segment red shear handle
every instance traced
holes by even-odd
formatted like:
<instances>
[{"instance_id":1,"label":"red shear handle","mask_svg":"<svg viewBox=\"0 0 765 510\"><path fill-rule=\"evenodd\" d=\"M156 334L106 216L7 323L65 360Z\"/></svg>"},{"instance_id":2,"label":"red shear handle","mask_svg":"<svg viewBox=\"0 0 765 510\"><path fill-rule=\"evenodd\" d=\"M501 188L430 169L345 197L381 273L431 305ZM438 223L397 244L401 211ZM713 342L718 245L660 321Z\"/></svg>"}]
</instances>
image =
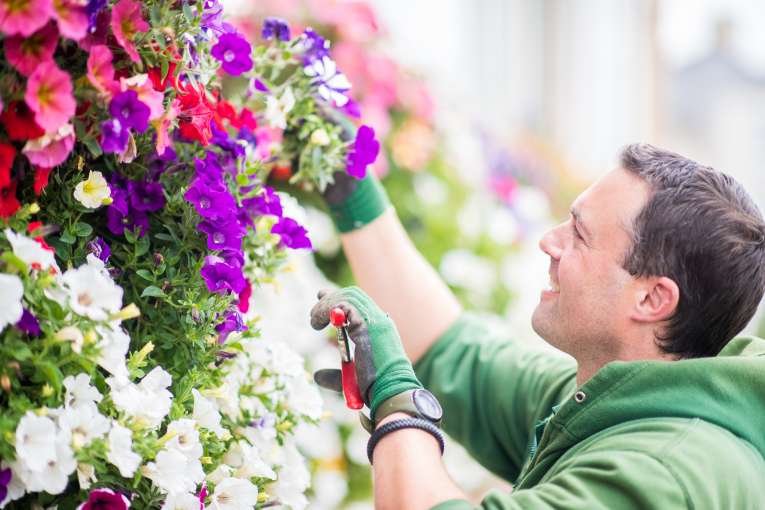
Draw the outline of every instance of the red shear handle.
<instances>
[{"instance_id":1,"label":"red shear handle","mask_svg":"<svg viewBox=\"0 0 765 510\"><path fill-rule=\"evenodd\" d=\"M358 410L362 408L364 404L360 392L356 377L355 366L354 362L342 362L342 382L343 392L346 402L346 404L349 409Z\"/></svg>"},{"instance_id":2,"label":"red shear handle","mask_svg":"<svg viewBox=\"0 0 765 510\"><path fill-rule=\"evenodd\" d=\"M346 317L344 312L341 308L337 307L330 310L330 322L335 328L339 328L344 326L346 321Z\"/></svg>"}]
</instances>

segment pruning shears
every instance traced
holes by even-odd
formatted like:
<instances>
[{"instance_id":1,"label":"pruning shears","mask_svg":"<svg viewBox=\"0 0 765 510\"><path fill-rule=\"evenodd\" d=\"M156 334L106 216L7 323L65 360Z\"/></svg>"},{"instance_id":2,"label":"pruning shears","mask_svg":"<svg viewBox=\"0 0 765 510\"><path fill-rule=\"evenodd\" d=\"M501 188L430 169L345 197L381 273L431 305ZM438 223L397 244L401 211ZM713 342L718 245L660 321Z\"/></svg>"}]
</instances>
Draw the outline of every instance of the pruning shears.
<instances>
[{"instance_id":1,"label":"pruning shears","mask_svg":"<svg viewBox=\"0 0 765 510\"><path fill-rule=\"evenodd\" d=\"M347 330L348 322L344 312L341 308L337 307L330 310L330 322L337 330L337 339L341 354L341 372L342 388L347 407L354 410L358 410L362 408L364 404L359 388L356 376L355 363L352 357L350 349L350 338Z\"/></svg>"}]
</instances>

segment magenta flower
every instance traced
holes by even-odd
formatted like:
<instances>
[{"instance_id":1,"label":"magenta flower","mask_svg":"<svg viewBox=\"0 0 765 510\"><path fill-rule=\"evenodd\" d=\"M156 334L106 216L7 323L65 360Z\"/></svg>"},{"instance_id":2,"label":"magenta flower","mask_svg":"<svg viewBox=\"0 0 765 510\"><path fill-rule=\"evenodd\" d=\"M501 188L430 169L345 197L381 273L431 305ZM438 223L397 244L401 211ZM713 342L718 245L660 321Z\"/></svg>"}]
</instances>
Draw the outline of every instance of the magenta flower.
<instances>
[{"instance_id":1,"label":"magenta flower","mask_svg":"<svg viewBox=\"0 0 765 510\"><path fill-rule=\"evenodd\" d=\"M312 248L312 244L310 240L307 236L307 232L305 228L300 225L294 220L290 218L284 217L270 229L272 234L278 234L281 239L281 244L287 247L295 249L302 248Z\"/></svg>"},{"instance_id":2,"label":"magenta flower","mask_svg":"<svg viewBox=\"0 0 765 510\"><path fill-rule=\"evenodd\" d=\"M375 161L379 152L380 146L379 142L375 138L375 134L374 129L366 125L361 125L357 131L353 146L349 152L347 160L348 165L346 173L359 179L365 178L367 166Z\"/></svg>"},{"instance_id":3,"label":"magenta flower","mask_svg":"<svg viewBox=\"0 0 765 510\"><path fill-rule=\"evenodd\" d=\"M205 257L205 263L201 270L201 274L209 290L216 293L223 294L231 293L238 294L243 290L246 285L246 281L242 274L241 268L229 265L222 261L219 257L211 256Z\"/></svg>"},{"instance_id":4,"label":"magenta flower","mask_svg":"<svg viewBox=\"0 0 765 510\"><path fill-rule=\"evenodd\" d=\"M130 506L130 502L125 495L106 488L99 488L91 491L86 502L77 507L77 510L127 510Z\"/></svg>"},{"instance_id":5,"label":"magenta flower","mask_svg":"<svg viewBox=\"0 0 765 510\"><path fill-rule=\"evenodd\" d=\"M141 17L141 3L133 0L119 0L112 8L111 26L115 37L120 45L127 53L133 62L140 62L140 58L136 50L133 40L134 36L140 32L145 32L149 30L149 24Z\"/></svg>"},{"instance_id":6,"label":"magenta flower","mask_svg":"<svg viewBox=\"0 0 765 510\"><path fill-rule=\"evenodd\" d=\"M217 43L211 48L211 55L222 63L222 68L229 74L237 76L252 69L253 63L251 59L251 47L249 43L241 34L235 32L222 34L219 38Z\"/></svg>"},{"instance_id":7,"label":"magenta flower","mask_svg":"<svg viewBox=\"0 0 765 510\"><path fill-rule=\"evenodd\" d=\"M67 123L74 114L76 107L76 102L72 94L72 83L70 75L57 67L53 60L41 63L28 78L27 87L24 98L26 103L35 114L35 122L48 133L56 131Z\"/></svg>"},{"instance_id":8,"label":"magenta flower","mask_svg":"<svg viewBox=\"0 0 765 510\"><path fill-rule=\"evenodd\" d=\"M53 16L56 20L62 36L78 41L83 38L87 34L89 22L87 11L87 6L80 1L76 0L53 0L54 10Z\"/></svg>"},{"instance_id":9,"label":"magenta flower","mask_svg":"<svg viewBox=\"0 0 765 510\"><path fill-rule=\"evenodd\" d=\"M50 22L30 36L26 37L19 35L7 38L4 43L6 57L11 65L13 65L19 72L25 76L29 76L41 63L51 60L55 51L58 40L58 33L55 23Z\"/></svg>"},{"instance_id":10,"label":"magenta flower","mask_svg":"<svg viewBox=\"0 0 765 510\"><path fill-rule=\"evenodd\" d=\"M106 45L93 45L90 50L87 63L87 76L92 85L101 92L107 95L111 96L119 91L119 84L114 78L115 71L113 65L114 56Z\"/></svg>"},{"instance_id":11,"label":"magenta flower","mask_svg":"<svg viewBox=\"0 0 765 510\"><path fill-rule=\"evenodd\" d=\"M23 36L28 36L42 27L46 24L53 14L53 5L52 0L20 0L12 1L4 0L0 2L0 31L8 36L19 34Z\"/></svg>"},{"instance_id":12,"label":"magenta flower","mask_svg":"<svg viewBox=\"0 0 765 510\"><path fill-rule=\"evenodd\" d=\"M109 111L115 120L119 120L122 126L126 128L131 128L142 134L148 127L148 123L150 112L149 107L138 99L138 94L133 90L128 90L115 95L112 99L109 106Z\"/></svg>"}]
</instances>

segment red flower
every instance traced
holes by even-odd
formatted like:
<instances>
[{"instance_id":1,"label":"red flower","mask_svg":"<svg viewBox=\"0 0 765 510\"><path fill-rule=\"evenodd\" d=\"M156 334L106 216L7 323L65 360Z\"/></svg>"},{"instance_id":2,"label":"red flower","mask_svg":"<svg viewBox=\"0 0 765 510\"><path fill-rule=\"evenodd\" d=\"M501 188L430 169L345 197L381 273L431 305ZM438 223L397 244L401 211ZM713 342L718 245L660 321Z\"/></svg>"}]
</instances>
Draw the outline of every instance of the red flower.
<instances>
[{"instance_id":1,"label":"red flower","mask_svg":"<svg viewBox=\"0 0 765 510\"><path fill-rule=\"evenodd\" d=\"M164 92L169 84L174 78L174 73L177 66L175 62L171 61L170 60L167 74L163 80L161 77L161 67L153 67L148 70L148 75L153 85L154 89L160 92Z\"/></svg>"},{"instance_id":2,"label":"red flower","mask_svg":"<svg viewBox=\"0 0 765 510\"><path fill-rule=\"evenodd\" d=\"M253 114L249 109L243 108L240 113L237 122L234 126L240 129L244 127L248 128L250 131L254 131L257 127L257 122Z\"/></svg>"},{"instance_id":3,"label":"red flower","mask_svg":"<svg viewBox=\"0 0 765 510\"><path fill-rule=\"evenodd\" d=\"M220 98L217 104L217 114L223 119L227 119L233 126L237 119L236 110L232 104L224 99Z\"/></svg>"},{"instance_id":4,"label":"red flower","mask_svg":"<svg viewBox=\"0 0 765 510\"><path fill-rule=\"evenodd\" d=\"M7 218L13 215L19 210L21 206L16 197L16 188L17 184L16 181L12 181L8 186L0 188L0 217Z\"/></svg>"},{"instance_id":5,"label":"red flower","mask_svg":"<svg viewBox=\"0 0 765 510\"><path fill-rule=\"evenodd\" d=\"M49 176L52 169L53 168L49 168L34 166L34 181L33 185L35 194L39 196L48 184Z\"/></svg>"},{"instance_id":6,"label":"red flower","mask_svg":"<svg viewBox=\"0 0 765 510\"><path fill-rule=\"evenodd\" d=\"M249 280L245 280L246 284L242 291L239 293L238 300L238 308L241 313L246 313L249 308L249 303L252 292L252 286Z\"/></svg>"},{"instance_id":7,"label":"red flower","mask_svg":"<svg viewBox=\"0 0 765 510\"><path fill-rule=\"evenodd\" d=\"M196 90L189 84L177 84L178 93L177 98L180 103L180 112L178 116L180 133L188 139L197 141L203 145L208 145L212 134L210 123L216 115L214 107L211 103L202 85Z\"/></svg>"},{"instance_id":8,"label":"red flower","mask_svg":"<svg viewBox=\"0 0 765 510\"><path fill-rule=\"evenodd\" d=\"M9 144L0 143L0 188L8 187L11 181L10 174L16 154L16 150L15 147Z\"/></svg>"},{"instance_id":9,"label":"red flower","mask_svg":"<svg viewBox=\"0 0 765 510\"><path fill-rule=\"evenodd\" d=\"M2 121L11 140L22 141L39 138L46 133L34 120L34 114L23 101L12 101L7 107L0 117L0 121Z\"/></svg>"}]
</instances>

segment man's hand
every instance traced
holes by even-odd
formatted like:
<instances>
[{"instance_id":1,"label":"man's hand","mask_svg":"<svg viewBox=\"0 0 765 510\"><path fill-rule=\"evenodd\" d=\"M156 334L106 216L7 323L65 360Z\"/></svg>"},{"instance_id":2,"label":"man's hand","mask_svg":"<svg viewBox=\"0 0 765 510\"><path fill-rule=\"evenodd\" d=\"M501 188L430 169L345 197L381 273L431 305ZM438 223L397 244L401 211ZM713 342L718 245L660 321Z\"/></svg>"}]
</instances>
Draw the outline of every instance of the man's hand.
<instances>
[{"instance_id":1,"label":"man's hand","mask_svg":"<svg viewBox=\"0 0 765 510\"><path fill-rule=\"evenodd\" d=\"M397 330L391 318L380 309L369 296L356 287L349 287L334 292L322 291L318 294L319 301L311 311L311 324L314 329L321 330L329 324L331 310L336 307L342 309L349 324L347 328L348 333L356 348L354 357L357 379L363 400L370 409L372 421L378 406L387 399L410 389L422 388L405 353ZM337 391L341 390L339 370L318 370L314 376L317 383L322 386Z\"/></svg>"}]
</instances>

